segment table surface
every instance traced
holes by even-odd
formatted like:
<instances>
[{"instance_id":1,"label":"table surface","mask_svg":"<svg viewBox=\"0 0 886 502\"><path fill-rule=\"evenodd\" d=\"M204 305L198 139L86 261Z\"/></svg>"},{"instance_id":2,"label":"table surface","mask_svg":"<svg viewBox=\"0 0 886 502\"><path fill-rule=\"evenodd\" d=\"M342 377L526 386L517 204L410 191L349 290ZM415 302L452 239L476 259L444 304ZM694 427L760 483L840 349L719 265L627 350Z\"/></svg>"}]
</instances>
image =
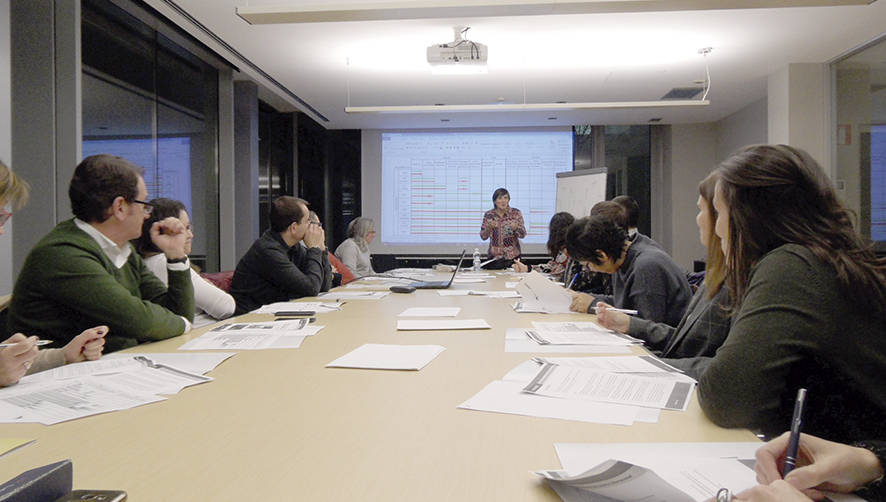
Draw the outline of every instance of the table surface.
<instances>
[{"instance_id":1,"label":"table surface","mask_svg":"<svg viewBox=\"0 0 886 502\"><path fill-rule=\"evenodd\" d=\"M48 426L33 424L3 424L0 436L36 439L35 443L0 457L0 480L7 480L30 468L67 458L74 460L74 488L125 489L131 501L208 500L560 500L531 470L560 468L553 445L557 442L653 442L758 441L748 430L726 430L712 424L702 413L694 396L687 412L662 411L659 423L616 426L464 410L455 407L534 354L504 352L505 329L531 326L531 321L589 320L592 316L517 314L512 310L513 299L439 295L435 290L420 290L410 294L392 294L381 300L348 301L341 311L317 315L317 325L326 326L318 335L307 338L299 349L241 351L208 374L216 380L187 389L159 403ZM447 349L420 371L397 371L325 368L326 364L365 343L410 344L439 344ZM462 307L458 319L484 318L493 329L443 332L396 332L397 314L409 307ZM135 348L141 352L170 352L206 331L206 327L179 337ZM457 284L456 289L504 289L511 276L500 275L485 284ZM248 314L239 319L270 320L270 315Z\"/></svg>"}]
</instances>

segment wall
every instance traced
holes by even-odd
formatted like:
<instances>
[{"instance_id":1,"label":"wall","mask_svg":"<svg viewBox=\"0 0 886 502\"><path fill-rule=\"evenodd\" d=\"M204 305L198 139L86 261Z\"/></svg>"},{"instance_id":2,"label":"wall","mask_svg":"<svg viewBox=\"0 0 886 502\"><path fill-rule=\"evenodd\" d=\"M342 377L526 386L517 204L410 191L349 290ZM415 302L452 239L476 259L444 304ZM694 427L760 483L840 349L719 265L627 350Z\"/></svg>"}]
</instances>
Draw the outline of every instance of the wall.
<instances>
[{"instance_id":1,"label":"wall","mask_svg":"<svg viewBox=\"0 0 886 502\"><path fill-rule=\"evenodd\" d=\"M827 64L808 63L790 65L770 75L768 82L768 142L787 144L805 150L817 160L829 175L834 175L831 153L831 111L830 97L831 91L830 72Z\"/></svg>"},{"instance_id":2,"label":"wall","mask_svg":"<svg viewBox=\"0 0 886 502\"><path fill-rule=\"evenodd\" d=\"M10 46L9 0L0 0L0 160L9 165L11 161L11 117ZM12 266L12 219L4 227L6 233L0 237L0 296L10 293L13 287Z\"/></svg>"},{"instance_id":3,"label":"wall","mask_svg":"<svg viewBox=\"0 0 886 502\"><path fill-rule=\"evenodd\" d=\"M718 140L716 124L703 123L699 124L683 124L671 126L671 191L660 195L671 199L671 249L668 250L678 265L687 271L692 271L692 261L705 259L705 249L700 242L698 229L695 223L697 194L697 185L713 168L717 161L717 146Z\"/></svg>"},{"instance_id":4,"label":"wall","mask_svg":"<svg viewBox=\"0 0 886 502\"><path fill-rule=\"evenodd\" d=\"M715 128L717 134L716 159L719 163L740 147L752 144L766 143L768 139L768 98L762 98L716 123Z\"/></svg>"}]
</instances>

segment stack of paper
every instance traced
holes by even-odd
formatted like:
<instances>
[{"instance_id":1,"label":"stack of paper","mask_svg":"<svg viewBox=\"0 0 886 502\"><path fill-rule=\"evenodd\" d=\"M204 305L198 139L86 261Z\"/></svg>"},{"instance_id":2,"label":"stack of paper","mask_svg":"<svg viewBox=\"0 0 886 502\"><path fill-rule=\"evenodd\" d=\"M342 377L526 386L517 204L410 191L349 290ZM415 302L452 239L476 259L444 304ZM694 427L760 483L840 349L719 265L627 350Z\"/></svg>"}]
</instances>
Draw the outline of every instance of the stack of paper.
<instances>
[{"instance_id":1,"label":"stack of paper","mask_svg":"<svg viewBox=\"0 0 886 502\"><path fill-rule=\"evenodd\" d=\"M377 291L360 292L356 291L352 292L338 291L329 291L331 292L322 293L317 296L329 301L338 301L340 302L348 300L377 300L388 296L391 292Z\"/></svg>"},{"instance_id":2,"label":"stack of paper","mask_svg":"<svg viewBox=\"0 0 886 502\"><path fill-rule=\"evenodd\" d=\"M444 290L438 290L438 294L442 296L482 296L490 298L519 298L520 296L518 292L510 290L499 291L479 290L460 290L446 289Z\"/></svg>"},{"instance_id":3,"label":"stack of paper","mask_svg":"<svg viewBox=\"0 0 886 502\"><path fill-rule=\"evenodd\" d=\"M522 310L517 311L525 311L549 313L569 313L572 297L568 290L554 283L536 271L532 271L515 287L524 299L521 306Z\"/></svg>"},{"instance_id":4,"label":"stack of paper","mask_svg":"<svg viewBox=\"0 0 886 502\"><path fill-rule=\"evenodd\" d=\"M548 418L555 418L605 424L630 425L636 422L656 423L660 413L659 408L622 404L613 400L609 402L592 402L588 400L558 398L528 393L524 389L530 384L543 366L534 361L527 361L507 373L502 380L493 381L477 394L457 407L464 409ZM643 368L651 369L644 364Z\"/></svg>"},{"instance_id":5,"label":"stack of paper","mask_svg":"<svg viewBox=\"0 0 886 502\"><path fill-rule=\"evenodd\" d=\"M399 345L377 344L364 344L364 345L337 359L328 364L327 367L403 370L420 370L446 349L442 346L436 345Z\"/></svg>"},{"instance_id":6,"label":"stack of paper","mask_svg":"<svg viewBox=\"0 0 886 502\"><path fill-rule=\"evenodd\" d=\"M552 332L547 332L547 338L540 337L538 330L522 328L508 328L505 334L505 352L554 353L589 353L624 354L632 352L629 347L638 343L636 339L623 335L600 333L594 335L585 333L575 334Z\"/></svg>"},{"instance_id":7,"label":"stack of paper","mask_svg":"<svg viewBox=\"0 0 886 502\"><path fill-rule=\"evenodd\" d=\"M67 365L64 372L45 371L56 378L48 379L38 373L41 378L23 379L18 385L0 390L0 422L36 422L48 425L95 414L127 409L163 400L158 394L174 394L187 387L211 381L211 378L160 363L143 356L134 356Z\"/></svg>"},{"instance_id":8,"label":"stack of paper","mask_svg":"<svg viewBox=\"0 0 886 502\"><path fill-rule=\"evenodd\" d=\"M321 313L341 310L341 303L337 302L276 302L271 304L265 305L253 311L253 313L268 313L273 314L279 312L292 311Z\"/></svg>"},{"instance_id":9,"label":"stack of paper","mask_svg":"<svg viewBox=\"0 0 886 502\"><path fill-rule=\"evenodd\" d=\"M469 319L465 320L398 320L397 325L397 330L416 330L420 331L433 330L459 330L482 329L491 329L491 326L482 319Z\"/></svg>"},{"instance_id":10,"label":"stack of paper","mask_svg":"<svg viewBox=\"0 0 886 502\"><path fill-rule=\"evenodd\" d=\"M426 307L415 307L404 310L398 316L402 317L453 317L457 316L461 309L457 307L444 307L440 308Z\"/></svg>"},{"instance_id":11,"label":"stack of paper","mask_svg":"<svg viewBox=\"0 0 886 502\"><path fill-rule=\"evenodd\" d=\"M308 319L298 319L296 320L225 324L212 329L201 336L182 345L179 350L253 350L266 349L299 348L305 337L314 335L321 330L324 326L310 326Z\"/></svg>"}]
</instances>

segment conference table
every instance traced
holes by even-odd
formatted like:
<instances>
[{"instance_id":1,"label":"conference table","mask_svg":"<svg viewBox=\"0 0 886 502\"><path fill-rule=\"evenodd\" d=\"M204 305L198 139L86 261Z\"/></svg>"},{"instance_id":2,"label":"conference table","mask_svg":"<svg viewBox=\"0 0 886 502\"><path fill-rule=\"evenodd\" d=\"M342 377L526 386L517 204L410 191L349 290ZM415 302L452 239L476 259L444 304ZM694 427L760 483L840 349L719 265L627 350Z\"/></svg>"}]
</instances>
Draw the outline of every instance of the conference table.
<instances>
[{"instance_id":1,"label":"conference table","mask_svg":"<svg viewBox=\"0 0 886 502\"><path fill-rule=\"evenodd\" d=\"M0 482L34 467L67 458L73 459L75 488L126 490L131 501L322 500L447 500L557 501L558 496L530 471L561 468L553 446L557 442L671 442L758 441L750 431L721 429L705 418L694 396L687 412L662 410L659 422L619 426L456 409L458 405L534 354L504 352L505 329L531 326L531 321L590 320L584 315L517 314L512 308L515 299L439 295L435 290L419 290L410 294L391 294L380 300L350 300L338 311L317 314L316 324L326 327L296 349L240 351L208 374L215 380L186 389L162 402L53 425L3 424L0 436L37 439L34 443L0 457ZM447 349L420 371L401 371L325 368L328 363L365 343L442 345ZM396 331L397 314L410 307L461 307L458 319L484 318L493 329L457 331ZM136 347L137 352L171 352L210 329L205 327L175 338ZM455 284L453 288L502 290L514 277L501 274L483 284ZM248 314L235 320L271 320L270 314Z\"/></svg>"}]
</instances>

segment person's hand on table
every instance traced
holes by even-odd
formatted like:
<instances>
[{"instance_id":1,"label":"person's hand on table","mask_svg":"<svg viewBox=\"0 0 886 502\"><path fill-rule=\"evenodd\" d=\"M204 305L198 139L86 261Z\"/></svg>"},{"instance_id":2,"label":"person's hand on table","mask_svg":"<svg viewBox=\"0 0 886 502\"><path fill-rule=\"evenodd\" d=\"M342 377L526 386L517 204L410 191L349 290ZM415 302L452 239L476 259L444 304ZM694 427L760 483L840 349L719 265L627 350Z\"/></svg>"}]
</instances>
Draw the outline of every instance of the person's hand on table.
<instances>
[{"instance_id":1,"label":"person's hand on table","mask_svg":"<svg viewBox=\"0 0 886 502\"><path fill-rule=\"evenodd\" d=\"M104 338L108 331L108 326L98 326L86 330L72 339L63 349L66 363L72 363L87 360L95 360L100 358L102 353L105 342Z\"/></svg>"},{"instance_id":2,"label":"person's hand on table","mask_svg":"<svg viewBox=\"0 0 886 502\"><path fill-rule=\"evenodd\" d=\"M594 297L588 294L579 292L569 291L572 296L572 302L570 306L570 310L577 312L583 313L587 313L590 306L594 299Z\"/></svg>"},{"instance_id":3,"label":"person's hand on table","mask_svg":"<svg viewBox=\"0 0 886 502\"><path fill-rule=\"evenodd\" d=\"M521 259L516 259L513 263L513 268L515 272L529 272L530 268L528 265L524 264L519 260Z\"/></svg>"},{"instance_id":4,"label":"person's hand on table","mask_svg":"<svg viewBox=\"0 0 886 502\"><path fill-rule=\"evenodd\" d=\"M630 317L626 314L612 310L613 307L603 302L598 302L595 307L598 324L606 328L623 333L627 333L630 323Z\"/></svg>"},{"instance_id":5,"label":"person's hand on table","mask_svg":"<svg viewBox=\"0 0 886 502\"><path fill-rule=\"evenodd\" d=\"M787 482L783 480L778 480L769 485L758 485L735 495L732 500L735 501L760 502L811 502L812 500Z\"/></svg>"},{"instance_id":6,"label":"person's hand on table","mask_svg":"<svg viewBox=\"0 0 886 502\"><path fill-rule=\"evenodd\" d=\"M801 434L796 468L787 475L785 481L815 498L820 498L819 490L849 493L883 476L883 468L875 454L866 449L833 442L806 434ZM762 484L768 484L781 479L780 468L783 464L789 440L789 431L762 446L756 451L756 466L757 480Z\"/></svg>"},{"instance_id":7,"label":"person's hand on table","mask_svg":"<svg viewBox=\"0 0 886 502\"><path fill-rule=\"evenodd\" d=\"M37 340L37 336L25 337L22 333L17 333L2 342L15 344L13 346L0 349L0 386L4 387L15 384L27 373L38 353Z\"/></svg>"}]
</instances>

